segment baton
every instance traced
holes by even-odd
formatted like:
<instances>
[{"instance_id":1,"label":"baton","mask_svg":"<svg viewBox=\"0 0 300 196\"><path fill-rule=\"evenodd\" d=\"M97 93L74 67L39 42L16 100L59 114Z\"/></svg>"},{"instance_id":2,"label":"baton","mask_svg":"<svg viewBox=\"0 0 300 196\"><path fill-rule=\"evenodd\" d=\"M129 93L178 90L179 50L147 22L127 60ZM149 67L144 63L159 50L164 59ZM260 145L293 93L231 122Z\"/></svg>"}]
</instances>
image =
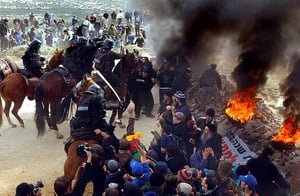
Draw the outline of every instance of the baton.
<instances>
[{"instance_id":1,"label":"baton","mask_svg":"<svg viewBox=\"0 0 300 196\"><path fill-rule=\"evenodd\" d=\"M121 99L120 98L115 90L111 85L102 74L101 72L95 69L91 72L94 73L96 73L109 87L113 92L117 98L120 103L122 103Z\"/></svg>"}]
</instances>

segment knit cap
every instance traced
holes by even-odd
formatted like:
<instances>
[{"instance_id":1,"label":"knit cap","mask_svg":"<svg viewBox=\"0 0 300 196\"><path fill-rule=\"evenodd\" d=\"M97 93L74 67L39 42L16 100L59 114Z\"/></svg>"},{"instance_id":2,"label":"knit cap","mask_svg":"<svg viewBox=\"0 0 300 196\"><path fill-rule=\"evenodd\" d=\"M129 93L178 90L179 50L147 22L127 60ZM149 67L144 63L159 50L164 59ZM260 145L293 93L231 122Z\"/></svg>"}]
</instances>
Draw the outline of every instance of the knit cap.
<instances>
[{"instance_id":1,"label":"knit cap","mask_svg":"<svg viewBox=\"0 0 300 196\"><path fill-rule=\"evenodd\" d=\"M174 95L175 97L181 99L185 99L185 94L181 91L176 91L176 93Z\"/></svg>"},{"instance_id":2,"label":"knit cap","mask_svg":"<svg viewBox=\"0 0 300 196\"><path fill-rule=\"evenodd\" d=\"M178 175L176 176L178 176L178 180L181 182L190 182L192 179L192 172L186 169L182 169L178 171Z\"/></svg>"}]
</instances>

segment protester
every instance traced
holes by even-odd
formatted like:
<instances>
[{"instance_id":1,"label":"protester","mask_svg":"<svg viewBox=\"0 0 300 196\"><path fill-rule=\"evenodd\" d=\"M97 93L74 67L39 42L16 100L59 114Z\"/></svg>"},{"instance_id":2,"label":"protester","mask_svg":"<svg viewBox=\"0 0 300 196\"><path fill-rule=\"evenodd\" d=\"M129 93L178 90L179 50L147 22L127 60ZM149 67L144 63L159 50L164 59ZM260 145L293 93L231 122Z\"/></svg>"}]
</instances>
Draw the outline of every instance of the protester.
<instances>
[{"instance_id":1,"label":"protester","mask_svg":"<svg viewBox=\"0 0 300 196\"><path fill-rule=\"evenodd\" d=\"M255 190L256 185L257 187L257 181L256 179L253 175L249 174L244 176L240 174L239 179L241 183L240 182L240 186L242 189L242 194L246 196L258 196L258 195Z\"/></svg>"},{"instance_id":2,"label":"protester","mask_svg":"<svg viewBox=\"0 0 300 196\"><path fill-rule=\"evenodd\" d=\"M275 151L271 148L267 147L262 150L262 154L257 158L251 159L247 162L247 165L251 174L257 179L257 183L256 189L257 193L261 196L266 196L275 195L275 193L283 191L287 195L289 194L290 190L290 185L288 182L281 174L278 170L276 166L272 163L274 156Z\"/></svg>"},{"instance_id":3,"label":"protester","mask_svg":"<svg viewBox=\"0 0 300 196\"><path fill-rule=\"evenodd\" d=\"M8 35L10 31L8 25L8 19L4 19L3 22L0 23L0 35L1 47L1 51L3 51L7 50L8 46L8 40L6 36L7 36L7 33Z\"/></svg>"},{"instance_id":4,"label":"protester","mask_svg":"<svg viewBox=\"0 0 300 196\"><path fill-rule=\"evenodd\" d=\"M199 81L200 91L200 110L203 111L206 109L207 99L211 97L212 98L214 102L220 102L220 92L218 91L222 90L222 86L221 81L219 74L216 70L217 64L211 64L209 68L203 72L202 76L201 76Z\"/></svg>"}]
</instances>

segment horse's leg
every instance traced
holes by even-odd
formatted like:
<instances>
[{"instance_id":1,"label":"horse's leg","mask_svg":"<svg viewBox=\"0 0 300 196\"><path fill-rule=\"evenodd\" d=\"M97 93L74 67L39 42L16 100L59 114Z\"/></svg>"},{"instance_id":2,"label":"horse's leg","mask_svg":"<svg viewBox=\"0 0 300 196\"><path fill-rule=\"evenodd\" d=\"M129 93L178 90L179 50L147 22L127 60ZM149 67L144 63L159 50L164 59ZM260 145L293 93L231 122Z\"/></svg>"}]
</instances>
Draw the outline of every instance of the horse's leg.
<instances>
[{"instance_id":1,"label":"horse's leg","mask_svg":"<svg viewBox=\"0 0 300 196\"><path fill-rule=\"evenodd\" d=\"M67 158L64 164L64 175L70 180L71 184L74 179L76 174L76 173L78 169L81 165L84 160L82 158L77 155L77 146L82 143L75 141L76 142L72 143L68 150L67 157Z\"/></svg>"},{"instance_id":2,"label":"horse's leg","mask_svg":"<svg viewBox=\"0 0 300 196\"><path fill-rule=\"evenodd\" d=\"M10 118L9 111L10 113L10 109L12 102L11 101L5 100L5 103L4 112L7 118L8 122L12 127L16 127L17 125L13 123L12 122Z\"/></svg>"},{"instance_id":3,"label":"horse's leg","mask_svg":"<svg viewBox=\"0 0 300 196\"><path fill-rule=\"evenodd\" d=\"M50 104L50 117L48 123L48 124L50 128L51 129L55 130L56 138L58 139L62 139L63 137L63 136L59 131L57 125L57 123L55 117L54 119L55 115L57 109L58 103L56 102L54 102Z\"/></svg>"},{"instance_id":4,"label":"horse's leg","mask_svg":"<svg viewBox=\"0 0 300 196\"><path fill-rule=\"evenodd\" d=\"M130 103L130 96L128 92L127 92L125 96L125 98L123 104L124 104L122 109L118 109L118 119L121 119L123 114L126 110Z\"/></svg>"},{"instance_id":5,"label":"horse's leg","mask_svg":"<svg viewBox=\"0 0 300 196\"><path fill-rule=\"evenodd\" d=\"M113 109L112 112L109 122L109 124L112 124L114 122L117 112L117 110L115 109Z\"/></svg>"},{"instance_id":6,"label":"horse's leg","mask_svg":"<svg viewBox=\"0 0 300 196\"><path fill-rule=\"evenodd\" d=\"M49 109L49 103L44 103L44 112L45 118L49 127L50 127L49 122L50 122Z\"/></svg>"},{"instance_id":7,"label":"horse's leg","mask_svg":"<svg viewBox=\"0 0 300 196\"><path fill-rule=\"evenodd\" d=\"M19 122L21 127L24 128L24 123L22 119L18 114L18 112L21 107L23 103L24 99L23 100L18 102L14 102L14 106L12 112L12 113L16 118Z\"/></svg>"}]
</instances>

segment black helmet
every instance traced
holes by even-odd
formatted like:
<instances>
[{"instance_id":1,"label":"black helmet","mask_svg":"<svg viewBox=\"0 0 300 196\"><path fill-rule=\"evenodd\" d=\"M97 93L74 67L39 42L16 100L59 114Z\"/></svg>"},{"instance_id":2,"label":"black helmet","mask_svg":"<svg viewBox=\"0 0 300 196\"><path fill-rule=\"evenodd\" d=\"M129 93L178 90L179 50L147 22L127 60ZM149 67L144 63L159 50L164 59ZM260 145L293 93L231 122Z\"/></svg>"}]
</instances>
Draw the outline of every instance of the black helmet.
<instances>
[{"instance_id":1,"label":"black helmet","mask_svg":"<svg viewBox=\"0 0 300 196\"><path fill-rule=\"evenodd\" d=\"M86 45L87 43L87 38L83 36L81 36L77 38L77 44L80 45Z\"/></svg>"},{"instance_id":2,"label":"black helmet","mask_svg":"<svg viewBox=\"0 0 300 196\"><path fill-rule=\"evenodd\" d=\"M103 48L108 49L112 49L113 47L113 40L109 39L105 39L104 42L103 46L104 44Z\"/></svg>"},{"instance_id":3,"label":"black helmet","mask_svg":"<svg viewBox=\"0 0 300 196\"><path fill-rule=\"evenodd\" d=\"M36 39L34 39L29 45L29 47L34 49L41 46L42 42L40 40Z\"/></svg>"}]
</instances>

